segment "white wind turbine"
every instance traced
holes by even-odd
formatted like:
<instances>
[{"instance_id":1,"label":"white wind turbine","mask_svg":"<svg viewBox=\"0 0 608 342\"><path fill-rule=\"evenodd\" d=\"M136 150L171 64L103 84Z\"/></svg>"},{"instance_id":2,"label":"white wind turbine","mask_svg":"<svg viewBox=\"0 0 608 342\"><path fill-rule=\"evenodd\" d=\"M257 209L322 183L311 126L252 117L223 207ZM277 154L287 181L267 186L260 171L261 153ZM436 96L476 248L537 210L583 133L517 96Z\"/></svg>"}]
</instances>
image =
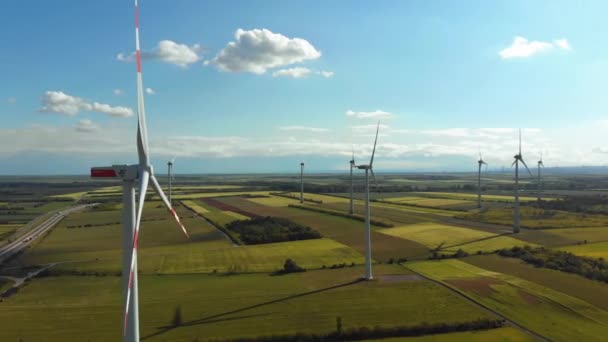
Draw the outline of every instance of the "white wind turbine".
<instances>
[{"instance_id":1,"label":"white wind turbine","mask_svg":"<svg viewBox=\"0 0 608 342\"><path fill-rule=\"evenodd\" d=\"M173 158L167 163L168 169L168 199L170 204L172 204L172 183L174 179L173 178L173 165L175 158Z\"/></svg>"},{"instance_id":2,"label":"white wind turbine","mask_svg":"<svg viewBox=\"0 0 608 342\"><path fill-rule=\"evenodd\" d=\"M355 162L354 152L354 148L353 146L352 157L352 158L349 163L350 163L350 180L351 184L350 189L350 195L349 210L349 214L354 214L354 198L353 200L354 189L353 168L355 168L356 167Z\"/></svg>"},{"instance_id":3,"label":"white wind turbine","mask_svg":"<svg viewBox=\"0 0 608 342\"><path fill-rule=\"evenodd\" d=\"M123 179L123 256L122 281L125 304L124 311L123 340L131 342L139 341L138 288L137 265L137 254L139 230L149 181L174 218L180 226L185 235L189 237L177 214L163 192L154 174L149 155L146 119L144 106L143 85L141 69L141 56L139 40L139 20L138 1L135 0L135 32L137 75L138 128L137 135L138 164L132 165L115 165L108 167L95 167L91 169L91 177L106 177ZM139 187L136 207L135 186L136 181Z\"/></svg>"},{"instance_id":4,"label":"white wind turbine","mask_svg":"<svg viewBox=\"0 0 608 342\"><path fill-rule=\"evenodd\" d=\"M304 184L303 180L304 164L305 166L304 162L301 162L300 165L301 169L300 176L300 203L302 204L304 201Z\"/></svg>"},{"instance_id":5,"label":"white wind turbine","mask_svg":"<svg viewBox=\"0 0 608 342\"><path fill-rule=\"evenodd\" d=\"M521 150L521 128L519 131L519 152L514 157L514 161L512 165L515 165L515 191L514 214L514 218L513 233L520 233L520 210L519 187L519 161L523 164L530 175L532 175L523 158Z\"/></svg>"},{"instance_id":6,"label":"white wind turbine","mask_svg":"<svg viewBox=\"0 0 608 342\"><path fill-rule=\"evenodd\" d=\"M478 208L480 208L482 207L481 202L481 173L482 165L489 165L484 161L483 161L481 153L479 153L478 168Z\"/></svg>"},{"instance_id":7,"label":"white wind turbine","mask_svg":"<svg viewBox=\"0 0 608 342\"><path fill-rule=\"evenodd\" d=\"M545 167L544 166L542 158L542 152L541 152L539 161L537 162L538 172L538 176L537 189L538 193L537 195L537 199L540 203L541 199L542 184L541 181L541 167Z\"/></svg>"},{"instance_id":8,"label":"white wind turbine","mask_svg":"<svg viewBox=\"0 0 608 342\"><path fill-rule=\"evenodd\" d=\"M369 280L373 279L372 270L371 236L370 211L370 197L369 174L371 173L375 183L377 185L375 175L373 171L373 163L377 141L379 130L380 123L378 123L377 128L373 149L370 160L370 163L367 165L354 165L359 169L365 170L366 191L365 198L365 241L366 245L365 262L365 279ZM354 156L353 159L354 162Z\"/></svg>"}]
</instances>

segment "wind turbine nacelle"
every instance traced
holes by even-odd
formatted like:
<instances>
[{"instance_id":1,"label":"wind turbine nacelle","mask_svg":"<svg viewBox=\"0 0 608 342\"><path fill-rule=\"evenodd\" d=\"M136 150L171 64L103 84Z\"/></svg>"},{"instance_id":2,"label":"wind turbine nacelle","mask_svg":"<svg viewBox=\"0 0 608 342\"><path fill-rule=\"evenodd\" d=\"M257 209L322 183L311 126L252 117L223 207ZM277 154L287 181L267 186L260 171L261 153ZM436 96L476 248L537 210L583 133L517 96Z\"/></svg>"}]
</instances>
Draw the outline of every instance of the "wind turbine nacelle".
<instances>
[{"instance_id":1,"label":"wind turbine nacelle","mask_svg":"<svg viewBox=\"0 0 608 342\"><path fill-rule=\"evenodd\" d=\"M130 166L128 165L113 165L108 167L92 167L90 171L90 176L93 178L105 178L128 179L137 179L137 165Z\"/></svg>"}]
</instances>

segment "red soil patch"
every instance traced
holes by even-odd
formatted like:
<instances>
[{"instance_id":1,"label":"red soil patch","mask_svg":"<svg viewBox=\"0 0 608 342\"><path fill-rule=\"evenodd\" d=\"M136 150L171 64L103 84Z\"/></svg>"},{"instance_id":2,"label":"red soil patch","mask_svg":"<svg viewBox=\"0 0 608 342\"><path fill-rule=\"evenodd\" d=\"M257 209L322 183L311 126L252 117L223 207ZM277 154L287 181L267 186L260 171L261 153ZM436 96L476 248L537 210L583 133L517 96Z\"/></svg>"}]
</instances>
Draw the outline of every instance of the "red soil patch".
<instances>
[{"instance_id":1,"label":"red soil patch","mask_svg":"<svg viewBox=\"0 0 608 342\"><path fill-rule=\"evenodd\" d=\"M496 291L491 288L491 285L500 284L500 281L492 278L484 277L468 279L456 279L446 280L446 282L459 288L465 290L469 291L481 296L487 297Z\"/></svg>"},{"instance_id":2,"label":"red soil patch","mask_svg":"<svg viewBox=\"0 0 608 342\"><path fill-rule=\"evenodd\" d=\"M230 211L246 216L250 218L256 217L260 217L261 216L253 213L247 212L241 209L212 198L203 198L199 200L208 205L216 208L223 211Z\"/></svg>"},{"instance_id":3,"label":"red soil patch","mask_svg":"<svg viewBox=\"0 0 608 342\"><path fill-rule=\"evenodd\" d=\"M518 289L518 295L528 304L532 305L536 304L540 304L542 301L540 298L535 295L529 293L520 289Z\"/></svg>"}]
</instances>

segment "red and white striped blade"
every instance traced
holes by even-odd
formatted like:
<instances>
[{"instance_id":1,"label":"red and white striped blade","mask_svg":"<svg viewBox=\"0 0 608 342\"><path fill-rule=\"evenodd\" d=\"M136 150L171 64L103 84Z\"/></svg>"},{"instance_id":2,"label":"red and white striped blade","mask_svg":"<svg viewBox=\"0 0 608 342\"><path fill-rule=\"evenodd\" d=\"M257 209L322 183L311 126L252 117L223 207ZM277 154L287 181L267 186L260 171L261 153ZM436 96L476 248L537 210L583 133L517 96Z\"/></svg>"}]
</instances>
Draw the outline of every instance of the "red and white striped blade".
<instances>
[{"instance_id":1,"label":"red and white striped blade","mask_svg":"<svg viewBox=\"0 0 608 342\"><path fill-rule=\"evenodd\" d=\"M169 211L173 216L176 221L188 239L190 238L188 233L184 225L182 224L180 219L175 210L171 205L159 184L154 175L152 175L151 178L152 184L156 192L160 197Z\"/></svg>"},{"instance_id":2,"label":"red and white striped blade","mask_svg":"<svg viewBox=\"0 0 608 342\"><path fill-rule=\"evenodd\" d=\"M138 238L141 220L145 201L145 198L148 186L148 182L150 177L149 171L144 170L140 177L137 212L133 236L132 239L132 250L130 264L129 280L126 291L125 313L124 318L124 330L123 335L126 335L128 319L129 319L129 309L134 278L136 275L134 271L137 260L137 256Z\"/></svg>"}]
</instances>

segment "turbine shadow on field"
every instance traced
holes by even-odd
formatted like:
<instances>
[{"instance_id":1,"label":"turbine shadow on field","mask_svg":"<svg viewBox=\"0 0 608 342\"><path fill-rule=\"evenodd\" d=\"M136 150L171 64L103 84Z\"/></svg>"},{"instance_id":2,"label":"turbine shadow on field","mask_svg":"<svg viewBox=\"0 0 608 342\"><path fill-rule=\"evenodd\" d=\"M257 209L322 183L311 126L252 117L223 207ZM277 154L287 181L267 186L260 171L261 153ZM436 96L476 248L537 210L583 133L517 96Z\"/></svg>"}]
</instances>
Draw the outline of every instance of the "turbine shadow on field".
<instances>
[{"instance_id":1,"label":"turbine shadow on field","mask_svg":"<svg viewBox=\"0 0 608 342\"><path fill-rule=\"evenodd\" d=\"M256 314L234 317L229 317L221 318L223 317L266 306L286 301L293 299L315 294L344 287L356 284L364 280L362 279L356 279L356 280L346 283L336 285L320 289L305 292L288 296L274 300L252 305L218 314L213 315L198 319L184 322L178 326L168 326L158 327L159 331L141 338L143 340L163 334L169 331L180 327L200 325L233 320L243 319L260 316L270 315L271 313Z\"/></svg>"}]
</instances>

